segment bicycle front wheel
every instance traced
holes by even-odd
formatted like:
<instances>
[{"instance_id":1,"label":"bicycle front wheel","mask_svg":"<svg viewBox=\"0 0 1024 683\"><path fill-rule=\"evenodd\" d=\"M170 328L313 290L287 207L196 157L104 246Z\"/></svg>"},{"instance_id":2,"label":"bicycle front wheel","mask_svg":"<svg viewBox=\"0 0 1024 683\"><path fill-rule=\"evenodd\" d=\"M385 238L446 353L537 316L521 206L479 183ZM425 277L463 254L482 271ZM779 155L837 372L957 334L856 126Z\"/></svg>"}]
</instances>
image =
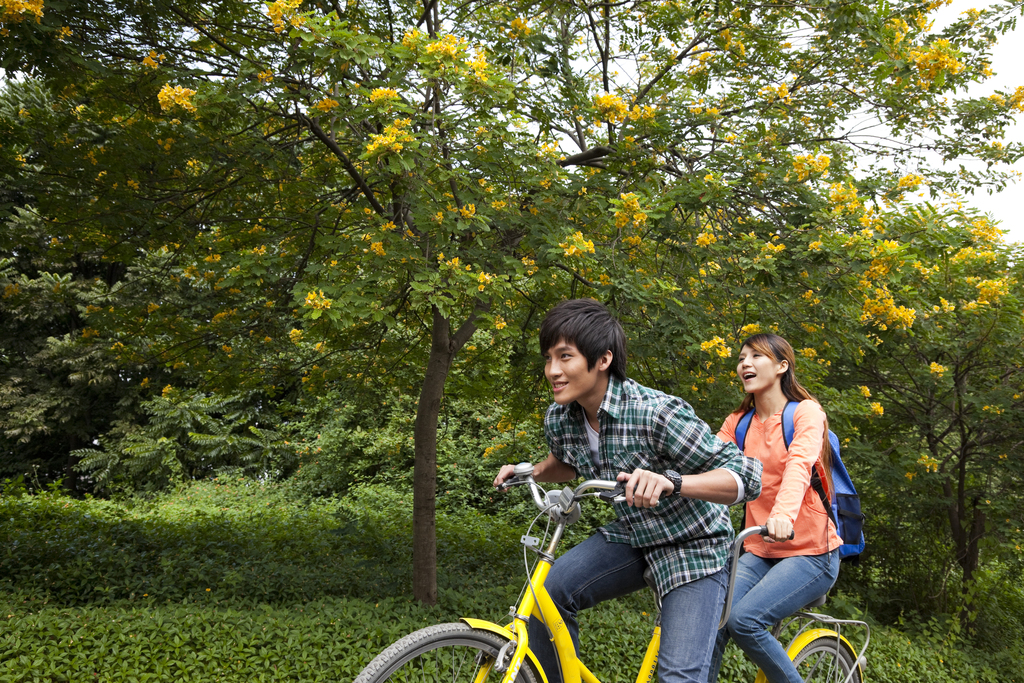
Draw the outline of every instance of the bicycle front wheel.
<instances>
[{"instance_id":1,"label":"bicycle front wheel","mask_svg":"<svg viewBox=\"0 0 1024 683\"><path fill-rule=\"evenodd\" d=\"M861 673L854 656L842 641L833 636L822 636L811 641L798 652L793 661L802 680L807 683L862 683Z\"/></svg>"},{"instance_id":2,"label":"bicycle front wheel","mask_svg":"<svg viewBox=\"0 0 1024 683\"><path fill-rule=\"evenodd\" d=\"M355 679L354 683L440 683L480 683L484 681L500 681L504 675L493 670L495 657L508 640L490 632L473 628L461 623L448 623L424 628L398 640L376 657ZM516 683L540 683L542 679L527 659L522 665L516 679Z\"/></svg>"}]
</instances>

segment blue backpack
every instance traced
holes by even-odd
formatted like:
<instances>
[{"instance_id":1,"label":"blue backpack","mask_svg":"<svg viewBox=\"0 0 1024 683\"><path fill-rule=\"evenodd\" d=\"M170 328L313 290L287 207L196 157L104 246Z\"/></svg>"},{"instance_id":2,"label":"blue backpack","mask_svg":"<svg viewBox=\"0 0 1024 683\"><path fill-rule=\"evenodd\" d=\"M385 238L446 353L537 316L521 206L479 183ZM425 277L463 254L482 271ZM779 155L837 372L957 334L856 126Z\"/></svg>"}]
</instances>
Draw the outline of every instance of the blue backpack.
<instances>
[{"instance_id":1,"label":"blue backpack","mask_svg":"<svg viewBox=\"0 0 1024 683\"><path fill-rule=\"evenodd\" d=\"M817 468L815 467L810 484L817 493L844 543L839 548L840 559L856 562L865 548L865 538L863 532L864 515L861 511L860 499L841 459L838 437L830 429L828 436L832 453L832 478L835 491L835 497L830 504ZM794 415L799 402L791 400L783 410L782 421L784 441L788 451L794 435ZM736 444L743 451L746 435L755 410L751 409L739 419L735 431Z\"/></svg>"}]
</instances>

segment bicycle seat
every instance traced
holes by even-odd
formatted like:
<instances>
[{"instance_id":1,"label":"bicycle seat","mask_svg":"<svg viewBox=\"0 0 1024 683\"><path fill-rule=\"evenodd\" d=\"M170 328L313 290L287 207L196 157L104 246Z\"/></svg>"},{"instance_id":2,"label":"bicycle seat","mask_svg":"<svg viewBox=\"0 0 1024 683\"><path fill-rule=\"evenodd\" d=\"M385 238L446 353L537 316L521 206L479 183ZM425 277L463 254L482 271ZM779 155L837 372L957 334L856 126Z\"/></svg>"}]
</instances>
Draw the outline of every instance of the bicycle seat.
<instances>
[{"instance_id":1,"label":"bicycle seat","mask_svg":"<svg viewBox=\"0 0 1024 683\"><path fill-rule=\"evenodd\" d=\"M806 610L815 609L813 608L819 607L825 604L827 598L827 594L821 596L805 606L803 609Z\"/></svg>"}]
</instances>

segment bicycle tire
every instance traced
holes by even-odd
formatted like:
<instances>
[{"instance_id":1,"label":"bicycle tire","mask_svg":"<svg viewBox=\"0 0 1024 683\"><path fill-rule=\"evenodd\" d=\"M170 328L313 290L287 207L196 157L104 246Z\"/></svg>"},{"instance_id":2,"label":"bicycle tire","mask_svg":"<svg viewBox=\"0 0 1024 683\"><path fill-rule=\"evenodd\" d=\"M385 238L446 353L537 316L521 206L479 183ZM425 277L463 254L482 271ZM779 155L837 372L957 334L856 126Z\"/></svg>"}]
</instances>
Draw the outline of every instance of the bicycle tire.
<instances>
[{"instance_id":1,"label":"bicycle tire","mask_svg":"<svg viewBox=\"0 0 1024 683\"><path fill-rule=\"evenodd\" d=\"M856 657L849 650L845 644L834 636L823 636L813 640L801 649L792 660L802 680L806 683L844 683L849 675L848 683L862 683L861 671L856 665Z\"/></svg>"},{"instance_id":2,"label":"bicycle tire","mask_svg":"<svg viewBox=\"0 0 1024 683\"><path fill-rule=\"evenodd\" d=\"M418 683L435 682L458 683L475 681L482 666L488 666L508 639L487 631L473 628L463 623L448 623L428 627L405 636L388 647L369 663L353 683ZM542 679L528 659L523 662L515 683L541 683ZM492 670L486 681L500 681L504 675Z\"/></svg>"}]
</instances>

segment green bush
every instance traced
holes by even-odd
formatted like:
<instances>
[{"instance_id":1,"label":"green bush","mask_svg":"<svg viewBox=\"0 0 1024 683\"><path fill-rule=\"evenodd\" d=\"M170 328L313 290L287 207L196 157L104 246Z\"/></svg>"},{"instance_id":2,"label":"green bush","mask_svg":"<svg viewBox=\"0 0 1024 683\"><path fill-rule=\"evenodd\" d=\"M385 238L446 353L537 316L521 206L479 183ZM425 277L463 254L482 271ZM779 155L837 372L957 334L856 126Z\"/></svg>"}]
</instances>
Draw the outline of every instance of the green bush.
<instances>
[{"instance_id":1,"label":"green bush","mask_svg":"<svg viewBox=\"0 0 1024 683\"><path fill-rule=\"evenodd\" d=\"M28 593L60 605L102 603L143 597L177 602L211 595L217 599L274 603L312 600L332 596L403 596L411 584L411 499L384 487L361 487L344 499L302 499L286 486L236 478L201 482L147 501L135 499L123 504L93 499L77 500L52 491L36 495L5 495L0 498L0 589ZM494 560L493 546L514 547L520 531L490 524L484 515L466 510L438 516L440 584L446 586L502 583L514 575L518 560L506 553Z\"/></svg>"}]
</instances>

